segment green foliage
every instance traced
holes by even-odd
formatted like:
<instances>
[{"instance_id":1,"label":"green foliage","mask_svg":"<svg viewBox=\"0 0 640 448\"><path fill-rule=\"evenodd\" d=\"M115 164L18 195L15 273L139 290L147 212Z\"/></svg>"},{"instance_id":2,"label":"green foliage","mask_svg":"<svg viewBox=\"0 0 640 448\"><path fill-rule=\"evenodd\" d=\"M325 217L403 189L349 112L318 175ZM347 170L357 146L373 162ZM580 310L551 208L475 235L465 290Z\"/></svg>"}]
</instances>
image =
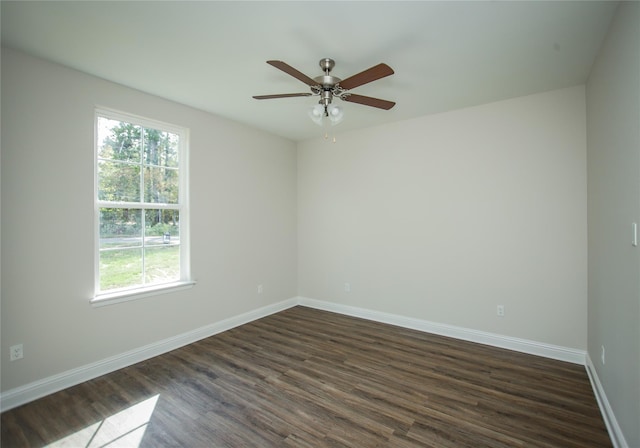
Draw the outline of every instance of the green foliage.
<instances>
[{"instance_id":1,"label":"green foliage","mask_svg":"<svg viewBox=\"0 0 640 448\"><path fill-rule=\"evenodd\" d=\"M128 249L126 250L117 250L100 252L100 290L105 291L117 288L133 286L138 285L142 283L142 259L140 255L141 249L132 250Z\"/></svg>"},{"instance_id":2,"label":"green foliage","mask_svg":"<svg viewBox=\"0 0 640 448\"><path fill-rule=\"evenodd\" d=\"M106 291L119 288L142 285L142 267L140 249L125 249L123 250L113 250L101 252L100 259L100 287L102 291ZM152 284L179 280L180 275L179 256L179 246L169 246L146 249L145 258L146 273L145 284Z\"/></svg>"},{"instance_id":3,"label":"green foliage","mask_svg":"<svg viewBox=\"0 0 640 448\"><path fill-rule=\"evenodd\" d=\"M103 290L179 279L179 246L169 245L148 246L142 249L143 237L158 237L168 233L173 237L179 237L179 210L123 208L114 203L121 202L156 204L177 204L179 199L179 135L103 117L98 117L98 197L100 201L114 202L113 206L100 208L100 246L102 250L100 254L100 283Z\"/></svg>"},{"instance_id":4,"label":"green foliage","mask_svg":"<svg viewBox=\"0 0 640 448\"><path fill-rule=\"evenodd\" d=\"M175 210L154 209L145 211L145 221L148 235L154 235L160 233L149 233L149 231L158 227L158 230L153 230L153 232L159 232L159 229L167 229L162 232L162 234L167 231L170 232L172 236L178 235L179 211Z\"/></svg>"},{"instance_id":5,"label":"green foliage","mask_svg":"<svg viewBox=\"0 0 640 448\"><path fill-rule=\"evenodd\" d=\"M179 235L179 230L178 226L174 224L164 223L160 223L148 228L145 233L148 236L162 236L167 233L174 237Z\"/></svg>"},{"instance_id":6,"label":"green foliage","mask_svg":"<svg viewBox=\"0 0 640 448\"><path fill-rule=\"evenodd\" d=\"M179 248L176 246L167 246L147 249L145 261L146 267L146 275L145 280L146 284L162 283L172 281L176 281L180 279L180 263Z\"/></svg>"},{"instance_id":7,"label":"green foliage","mask_svg":"<svg viewBox=\"0 0 640 448\"><path fill-rule=\"evenodd\" d=\"M112 120L101 117L98 122L99 132L98 162L99 200L114 201L164 203L178 203L179 183L178 168L179 138L177 134L143 127L129 123ZM144 187L142 192L140 188L141 183Z\"/></svg>"}]
</instances>

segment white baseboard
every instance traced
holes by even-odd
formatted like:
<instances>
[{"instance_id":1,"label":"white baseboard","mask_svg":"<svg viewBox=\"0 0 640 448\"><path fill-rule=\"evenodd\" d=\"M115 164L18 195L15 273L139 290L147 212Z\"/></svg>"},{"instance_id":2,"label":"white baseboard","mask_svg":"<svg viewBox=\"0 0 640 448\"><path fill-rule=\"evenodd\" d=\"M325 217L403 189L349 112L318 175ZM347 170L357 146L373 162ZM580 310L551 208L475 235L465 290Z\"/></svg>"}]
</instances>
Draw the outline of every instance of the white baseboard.
<instances>
[{"instance_id":1,"label":"white baseboard","mask_svg":"<svg viewBox=\"0 0 640 448\"><path fill-rule=\"evenodd\" d=\"M492 346L577 364L585 365L585 351L533 341L496 334L418 319L376 311L307 298L299 297L297 302L301 305L342 314L366 319L402 327Z\"/></svg>"},{"instance_id":2,"label":"white baseboard","mask_svg":"<svg viewBox=\"0 0 640 448\"><path fill-rule=\"evenodd\" d=\"M598 376L594 365L588 353L586 354L586 368L592 387L606 426L613 444L615 448L630 448L626 441L608 400Z\"/></svg>"},{"instance_id":3,"label":"white baseboard","mask_svg":"<svg viewBox=\"0 0 640 448\"><path fill-rule=\"evenodd\" d=\"M0 411L5 411L50 394L159 355L222 332L298 305L324 310L431 333L569 362L584 365L587 359L584 351L474 330L376 311L302 297L296 297L241 314L131 351L74 369L10 390L0 394ZM591 364L592 373L588 370L602 412L613 439L618 441L616 448L628 448L620 430Z\"/></svg>"},{"instance_id":4,"label":"white baseboard","mask_svg":"<svg viewBox=\"0 0 640 448\"><path fill-rule=\"evenodd\" d=\"M297 298L293 298L254 310L199 328L195 330L150 344L109 358L36 381L0 394L0 411L3 412L42 397L100 376L168 352L197 341L292 307L298 304Z\"/></svg>"}]
</instances>

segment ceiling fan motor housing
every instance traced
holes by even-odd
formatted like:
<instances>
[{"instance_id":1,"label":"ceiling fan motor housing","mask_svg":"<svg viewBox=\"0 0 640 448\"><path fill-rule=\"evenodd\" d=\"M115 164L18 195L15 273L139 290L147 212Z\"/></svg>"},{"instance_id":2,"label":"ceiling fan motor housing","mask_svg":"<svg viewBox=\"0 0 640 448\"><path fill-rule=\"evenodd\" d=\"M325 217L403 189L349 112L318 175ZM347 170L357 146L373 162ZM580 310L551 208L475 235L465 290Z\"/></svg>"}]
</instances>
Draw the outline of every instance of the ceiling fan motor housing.
<instances>
[{"instance_id":1,"label":"ceiling fan motor housing","mask_svg":"<svg viewBox=\"0 0 640 448\"><path fill-rule=\"evenodd\" d=\"M329 89L329 90L333 89L333 87L341 81L341 79L330 75L322 75L324 76L319 76L314 78L314 82L315 81L325 89Z\"/></svg>"}]
</instances>

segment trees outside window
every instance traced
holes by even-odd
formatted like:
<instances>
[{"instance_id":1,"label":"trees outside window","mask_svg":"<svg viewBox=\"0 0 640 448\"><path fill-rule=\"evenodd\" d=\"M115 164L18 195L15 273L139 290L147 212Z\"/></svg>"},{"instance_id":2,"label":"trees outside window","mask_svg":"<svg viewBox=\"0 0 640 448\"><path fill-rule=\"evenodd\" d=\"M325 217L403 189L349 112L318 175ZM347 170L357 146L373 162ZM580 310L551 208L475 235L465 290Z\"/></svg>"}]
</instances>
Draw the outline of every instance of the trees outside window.
<instances>
[{"instance_id":1,"label":"trees outside window","mask_svg":"<svg viewBox=\"0 0 640 448\"><path fill-rule=\"evenodd\" d=\"M188 265L185 261L186 250L184 246L186 213L186 129L106 110L96 110L96 166L97 276L96 287L97 295L108 292L121 291L188 280Z\"/></svg>"}]
</instances>

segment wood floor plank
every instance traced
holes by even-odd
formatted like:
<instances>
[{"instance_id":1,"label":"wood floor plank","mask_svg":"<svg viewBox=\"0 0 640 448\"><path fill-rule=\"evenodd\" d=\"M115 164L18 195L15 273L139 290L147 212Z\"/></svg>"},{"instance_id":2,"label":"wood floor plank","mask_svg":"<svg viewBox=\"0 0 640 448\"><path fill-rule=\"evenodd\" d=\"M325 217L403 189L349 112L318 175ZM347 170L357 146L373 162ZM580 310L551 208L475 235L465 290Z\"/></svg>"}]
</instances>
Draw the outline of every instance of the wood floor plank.
<instances>
[{"instance_id":1,"label":"wood floor plank","mask_svg":"<svg viewBox=\"0 0 640 448\"><path fill-rule=\"evenodd\" d=\"M435 447L439 448L490 447L583 448L612 446L590 385L585 367L303 307L295 307L87 382L1 414L2 447L41 447L66 441L76 443L89 437L84 445L112 440L147 447ZM128 415L135 410L150 408L150 415Z\"/></svg>"}]
</instances>

